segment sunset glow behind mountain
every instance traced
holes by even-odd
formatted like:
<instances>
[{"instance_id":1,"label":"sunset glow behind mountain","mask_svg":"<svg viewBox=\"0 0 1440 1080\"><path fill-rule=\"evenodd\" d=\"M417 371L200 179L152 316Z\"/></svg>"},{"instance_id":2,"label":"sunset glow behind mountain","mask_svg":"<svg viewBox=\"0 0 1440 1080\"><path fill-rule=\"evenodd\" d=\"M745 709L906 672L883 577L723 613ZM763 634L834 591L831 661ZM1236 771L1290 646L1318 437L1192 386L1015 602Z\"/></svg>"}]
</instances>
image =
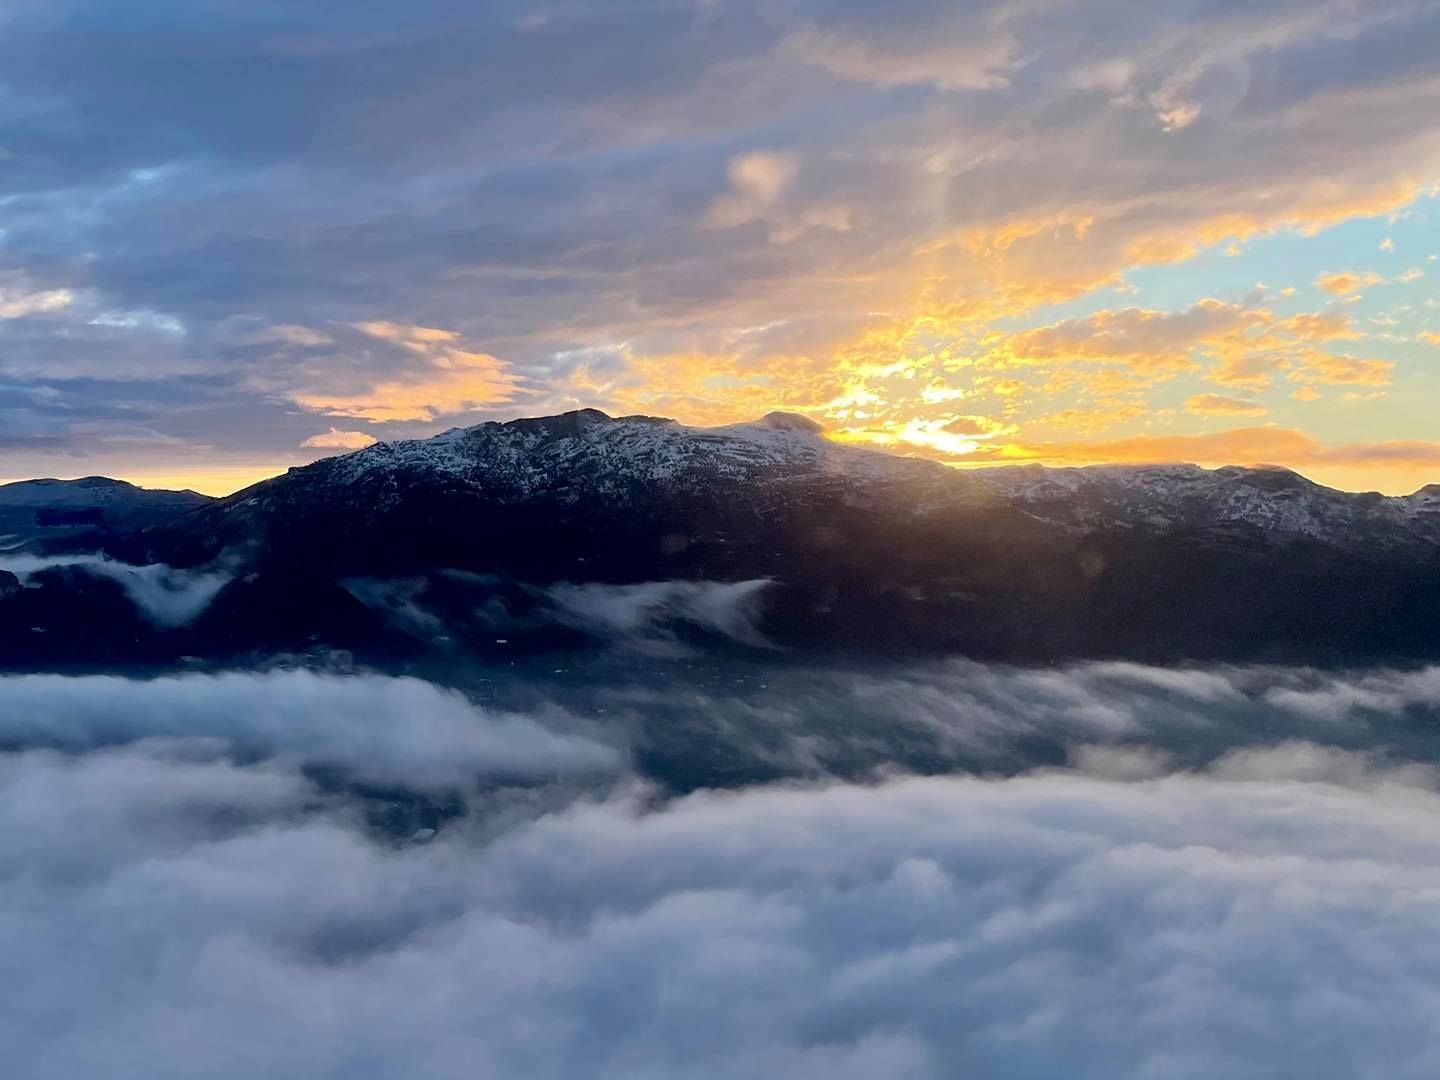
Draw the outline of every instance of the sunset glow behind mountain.
<instances>
[{"instance_id":1,"label":"sunset glow behind mountain","mask_svg":"<svg viewBox=\"0 0 1440 1080\"><path fill-rule=\"evenodd\" d=\"M720 425L783 408L818 420L834 438L956 464L1178 461L1285 465L1330 486L1404 494L1440 477L1440 187L1440 6L1427 2L1164 3L750 3L719 0L373 5L13 1L0 20L0 476L103 474L220 494L317 457L477 422L590 407Z\"/></svg>"}]
</instances>

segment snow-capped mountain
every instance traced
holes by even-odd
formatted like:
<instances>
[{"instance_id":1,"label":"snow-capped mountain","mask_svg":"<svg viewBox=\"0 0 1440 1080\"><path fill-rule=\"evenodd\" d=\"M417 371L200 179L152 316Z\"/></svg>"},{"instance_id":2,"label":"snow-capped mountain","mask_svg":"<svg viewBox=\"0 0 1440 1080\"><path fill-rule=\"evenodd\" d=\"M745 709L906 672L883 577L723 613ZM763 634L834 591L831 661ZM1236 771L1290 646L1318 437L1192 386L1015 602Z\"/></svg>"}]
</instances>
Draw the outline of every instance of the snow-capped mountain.
<instances>
[{"instance_id":1,"label":"snow-capped mountain","mask_svg":"<svg viewBox=\"0 0 1440 1080\"><path fill-rule=\"evenodd\" d=\"M833 442L805 418L776 413L752 423L700 429L653 417L613 417L587 411L457 429L429 439L386 443L311 464L147 527L104 534L102 553L111 559L229 581L191 623L148 631L119 592L80 569L63 580L31 575L31 586L0 602L0 649L7 611L15 611L12 644L74 658L76 636L129 656L212 656L339 645L374 658L438 648L453 657L639 635L652 646L687 627L745 647L959 653L1029 662L1081 655L1147 659L1328 660L1440 656L1440 486L1400 498L1332 491L1283 469L1160 466L1044 470L1033 466L964 470ZM36 581L63 599L72 622L51 625Z\"/></svg>"},{"instance_id":2,"label":"snow-capped mountain","mask_svg":"<svg viewBox=\"0 0 1440 1080\"><path fill-rule=\"evenodd\" d=\"M641 416L612 418L597 410L583 410L562 415L454 429L429 439L378 444L343 457L326 466L334 482L353 483L375 473L394 474L418 469L484 485L497 497L515 499L574 485L582 477L596 490L613 497L628 497L638 484L674 489L731 481L768 480L775 483L801 476L859 482L914 482L935 479L945 471L936 464L837 444L826 439L820 426L801 416L776 412L755 422L710 428L687 427L669 419Z\"/></svg>"},{"instance_id":3,"label":"snow-capped mountain","mask_svg":"<svg viewBox=\"0 0 1440 1080\"><path fill-rule=\"evenodd\" d=\"M1349 493L1323 487L1287 469L1276 467L1202 469L1191 464L1048 469L1036 466L986 468L977 472L976 479L1040 519L1081 528L1172 530L1231 522L1248 524L1268 532L1308 537L1344 546L1355 544L1401 545L1440 539L1440 485L1430 485L1408 496L1384 496L1377 493Z\"/></svg>"},{"instance_id":4,"label":"snow-capped mountain","mask_svg":"<svg viewBox=\"0 0 1440 1080\"><path fill-rule=\"evenodd\" d=\"M606 502L610 507L652 505L656 500L711 501L759 507L778 501L840 495L852 502L900 503L906 515L927 515L948 507L1004 507L1073 533L1107 530L1162 532L1242 524L1279 536L1305 537L1337 545L1403 546L1440 540L1440 484L1403 497L1337 492L1279 467L1202 469L1192 464L1051 469L1033 465L955 470L930 461L832 442L813 420L775 412L755 422L703 429L649 416L611 417L594 409L560 415L454 429L432 438L384 443L298 469L237 495L216 511L221 518L263 516L269 507L286 507L296 495L328 504L362 501L371 513L383 513L417 487L466 491L495 504Z\"/></svg>"},{"instance_id":5,"label":"snow-capped mountain","mask_svg":"<svg viewBox=\"0 0 1440 1080\"><path fill-rule=\"evenodd\" d=\"M417 488L469 493L496 505L605 503L608 507L649 505L661 500L742 502L759 506L773 499L827 491L862 497L904 485L910 492L954 489L952 473L937 463L894 456L832 443L811 420L775 412L756 422L712 428L685 427L672 420L643 416L612 418L594 409L560 415L455 429L431 438L381 443L344 456L323 460L238 494L222 513L254 515L302 490L307 498L322 491L326 502L362 500L376 513L404 500Z\"/></svg>"}]
</instances>

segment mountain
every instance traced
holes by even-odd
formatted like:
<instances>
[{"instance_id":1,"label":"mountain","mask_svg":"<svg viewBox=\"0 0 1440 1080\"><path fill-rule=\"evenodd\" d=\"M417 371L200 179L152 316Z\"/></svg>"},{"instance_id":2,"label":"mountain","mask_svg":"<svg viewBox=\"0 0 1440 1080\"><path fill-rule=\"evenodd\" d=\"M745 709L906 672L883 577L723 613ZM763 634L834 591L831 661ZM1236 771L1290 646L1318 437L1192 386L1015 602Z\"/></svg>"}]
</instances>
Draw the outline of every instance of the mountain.
<instances>
[{"instance_id":1,"label":"mountain","mask_svg":"<svg viewBox=\"0 0 1440 1080\"><path fill-rule=\"evenodd\" d=\"M98 532L130 532L160 523L214 501L196 492L145 489L122 481L95 476L74 480L39 479L0 485L0 550L36 540L51 542L69 541Z\"/></svg>"},{"instance_id":2,"label":"mountain","mask_svg":"<svg viewBox=\"0 0 1440 1080\"><path fill-rule=\"evenodd\" d=\"M1055 524L1082 529L1128 529L1168 531L1227 523L1248 524L1273 535L1305 537L1343 548L1403 547L1432 544L1440 540L1440 484L1430 485L1406 497L1389 497L1374 493L1347 493L1323 487L1281 467L1203 469L1193 465L1115 466L1051 469L1033 466L987 468L976 476L1032 515Z\"/></svg>"},{"instance_id":3,"label":"mountain","mask_svg":"<svg viewBox=\"0 0 1440 1080\"><path fill-rule=\"evenodd\" d=\"M67 567L0 603L0 646L10 610L10 641L32 656L70 653L64 626L16 627L62 608L86 622L84 651L100 648L110 660L250 654L334 646L377 660L430 653L475 657L605 642L667 649L702 640L713 646L883 653L946 652L1029 663L1074 657L1336 662L1433 657L1440 649L1440 486L1400 498L1332 491L1281 468L1206 470L1187 465L1049 470L1033 466L960 470L833 442L810 420L778 412L751 424L694 429L663 418L582 412L474 426L427 439L386 443L298 468L224 499L172 510L165 520L100 536L103 570ZM116 634L96 636L113 606ZM147 603L152 617L135 621L134 607Z\"/></svg>"}]
</instances>

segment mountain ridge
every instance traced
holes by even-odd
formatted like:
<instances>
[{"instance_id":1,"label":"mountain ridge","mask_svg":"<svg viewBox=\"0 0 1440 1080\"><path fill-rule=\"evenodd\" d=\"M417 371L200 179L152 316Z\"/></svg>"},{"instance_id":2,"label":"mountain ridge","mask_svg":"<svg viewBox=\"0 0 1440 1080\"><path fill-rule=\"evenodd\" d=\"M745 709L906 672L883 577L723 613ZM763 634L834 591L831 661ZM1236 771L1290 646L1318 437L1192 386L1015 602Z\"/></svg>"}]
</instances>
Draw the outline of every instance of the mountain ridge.
<instances>
[{"instance_id":1,"label":"mountain ridge","mask_svg":"<svg viewBox=\"0 0 1440 1080\"><path fill-rule=\"evenodd\" d=\"M942 487L951 498L975 500L1011 499L1043 521L1079 529L1127 524L1194 525L1205 515L1336 540L1359 524L1373 542L1378 526L1415 530L1440 541L1440 484L1426 485L1407 497L1333 490L1279 466L1226 466L1211 470L1187 463L1119 464L1060 468L1023 464L954 469L935 461L829 440L818 423L797 414L774 412L754 422L695 428L666 418L646 416L613 417L592 408L560 414L455 428L431 438L386 442L291 469L285 476L333 469L341 483L355 482L371 471L399 473L408 468L430 469L463 479L499 484L518 497L544 484L543 468L520 475L526 462L571 439L597 453L596 465L640 482L665 483L688 465L696 449L716 453L729 466L798 465L863 481L918 484L931 497ZM467 448L500 439L510 457L467 452ZM243 502L275 484L277 476L227 498L227 502ZM563 452L554 464L568 463Z\"/></svg>"},{"instance_id":2,"label":"mountain ridge","mask_svg":"<svg viewBox=\"0 0 1440 1080\"><path fill-rule=\"evenodd\" d=\"M1338 492L1286 470L1185 465L962 469L832 441L807 419L776 413L750 423L695 429L661 417L609 417L595 409L576 412L458 428L427 439L395 441L324 459L137 528L100 530L49 548L74 552L89 537L94 549L61 567L31 569L22 589L0 602L0 649L32 658L216 657L341 647L378 662L429 651L481 659L523 650L612 644L649 619L665 623L664 637L696 635L722 647L958 654L1030 664L1072 658L1339 662L1440 654L1440 488L1405 497ZM131 600L170 614L171 625L151 628ZM725 610L745 597L743 619Z\"/></svg>"}]
</instances>

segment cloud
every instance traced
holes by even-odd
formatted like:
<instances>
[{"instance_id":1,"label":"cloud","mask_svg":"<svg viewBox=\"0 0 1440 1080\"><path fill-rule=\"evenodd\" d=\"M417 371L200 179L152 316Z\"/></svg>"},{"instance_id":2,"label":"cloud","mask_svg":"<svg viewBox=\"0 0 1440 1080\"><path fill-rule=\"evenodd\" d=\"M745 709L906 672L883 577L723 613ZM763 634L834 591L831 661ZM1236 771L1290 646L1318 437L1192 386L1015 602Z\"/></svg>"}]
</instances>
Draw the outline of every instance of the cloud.
<instances>
[{"instance_id":1,"label":"cloud","mask_svg":"<svg viewBox=\"0 0 1440 1080\"><path fill-rule=\"evenodd\" d=\"M1428 760L1413 738L1440 712L1434 669L1343 677L1302 669L1248 668L1160 668L1124 663L1091 663L1039 671L954 660L849 671L793 664L709 679L678 675L661 681L601 676L566 705L576 714L599 714L633 732L654 776L669 781L694 775L697 747L705 747L702 782L742 784L785 777L870 779L896 770L1011 775L1082 752L1160 755L1168 770L1207 768L1232 751L1312 741L1345 750L1364 749L1385 760Z\"/></svg>"},{"instance_id":2,"label":"cloud","mask_svg":"<svg viewBox=\"0 0 1440 1080\"><path fill-rule=\"evenodd\" d=\"M1332 310L1280 316L1263 307L1207 299L1178 312L1132 308L1117 311L1103 310L1089 316L1022 331L990 336L987 353L977 361L991 367L1040 366L1050 368L1051 383L1076 384L1102 393L1109 384L1130 392L1145 388L1146 383L1173 379L1207 360L1214 361L1206 376L1213 382L1255 390L1265 389L1276 372L1289 371L1293 379L1303 373L1313 381L1325 381L1333 373L1338 381L1363 369L1369 378L1384 381L1393 363L1338 356L1316 346L1361 337L1348 314ZM1123 368L1132 376L1129 383L1117 383L1115 367ZM1110 365L1094 372L1084 365Z\"/></svg>"},{"instance_id":3,"label":"cloud","mask_svg":"<svg viewBox=\"0 0 1440 1080\"><path fill-rule=\"evenodd\" d=\"M1215 394L1205 394L1189 397L1185 403L1186 411L1203 415L1264 415L1267 411L1264 405L1259 403Z\"/></svg>"},{"instance_id":4,"label":"cloud","mask_svg":"<svg viewBox=\"0 0 1440 1080\"><path fill-rule=\"evenodd\" d=\"M1326 447L1301 431L1276 427L1251 427L1194 435L1159 435L1072 444L1041 444L1028 448L1025 453L1056 460L1102 462L1151 462L1186 461L1216 465L1284 461L1296 465L1401 462L1432 468L1440 464L1440 443L1401 441ZM1017 447L997 448L997 456L1013 456Z\"/></svg>"},{"instance_id":5,"label":"cloud","mask_svg":"<svg viewBox=\"0 0 1440 1080\"><path fill-rule=\"evenodd\" d=\"M298 325L276 325L253 331L243 335L240 340L247 344L280 344L304 348L315 348L328 346L335 343L331 335L310 327Z\"/></svg>"},{"instance_id":6,"label":"cloud","mask_svg":"<svg viewBox=\"0 0 1440 1080\"><path fill-rule=\"evenodd\" d=\"M733 643L759 649L773 649L761 629L766 594L774 583L765 578L735 582L674 580L625 584L559 583L547 586L522 585L464 571L445 570L426 576L406 578L351 578L342 584L354 596L399 629L430 644L466 640L482 646L538 634L553 646L560 629L559 640L576 640L574 630L609 650L672 658L691 654L697 638ZM678 552L690 541L678 532L662 540L667 549Z\"/></svg>"},{"instance_id":7,"label":"cloud","mask_svg":"<svg viewBox=\"0 0 1440 1080\"><path fill-rule=\"evenodd\" d=\"M688 627L714 633L736 642L763 648L769 644L759 628L765 591L773 584L768 578L730 583L695 581L651 582L625 585L583 584L557 584L544 592L558 621L572 626L605 641L647 651L671 652L679 646L675 631Z\"/></svg>"},{"instance_id":8,"label":"cloud","mask_svg":"<svg viewBox=\"0 0 1440 1080\"><path fill-rule=\"evenodd\" d=\"M487 833L452 827L428 844L393 847L367 840L335 807L307 802L300 778L252 766L189 762L159 749L72 758L36 752L6 756L0 774L0 927L9 975L27 989L0 1020L11 1068L37 1078L94 1074L151 1080L188 1076L431 1077L944 1077L961 1068L997 1074L1094 1078L1384 1075L1409 1080L1433 1075L1434 897L1440 886L1440 798L1363 762L1307 780L1250 758L1220 772L1123 782L1061 772L1003 780L940 778L696 795L655 809L642 797L587 802ZM77 936L86 943L83 970L72 963Z\"/></svg>"},{"instance_id":9,"label":"cloud","mask_svg":"<svg viewBox=\"0 0 1440 1080\"><path fill-rule=\"evenodd\" d=\"M483 778L537 779L614 773L624 762L619 750L573 732L553 731L526 717L488 714L459 694L419 680L372 675L333 677L302 671L174 675L146 681L107 676L28 675L0 677L0 744L51 747L71 752L157 740L208 741L243 759L277 760L339 769L357 780L427 789L472 786Z\"/></svg>"},{"instance_id":10,"label":"cloud","mask_svg":"<svg viewBox=\"0 0 1440 1080\"><path fill-rule=\"evenodd\" d=\"M89 420L127 406L133 423L182 439L195 467L285 466L316 425L292 407L397 426L383 436L420 434L468 411L502 414L613 400L578 393L579 374L631 408L711 423L758 415L775 406L860 410L859 392L873 392L893 415L860 417L874 428L939 417L861 367L913 362L913 387L964 388L977 337L1054 321L1047 303L1070 302L1066 317L1114 302L1086 294L1237 241L1257 253L1268 234L1398 211L1423 196L1440 160L1430 55L1437 19L1430 6L1333 3L1192 11L1171 5L964 4L743 3L722 18L713 4L547 5L542 18L505 3L461 10L444 0L337 21L321 4L260 21L232 0L213 5L209 21L176 17L161 34L81 0L56 20L35 4L9 5L0 59L7 81L4 266L27 268L16 295L70 293L71 304L0 321L0 368L30 388L65 378L73 416ZM1157 431L1177 423L1142 386L1126 402L1048 399L1040 372L1003 418L1039 440L1048 415L1146 418ZM104 450L47 414L49 444L30 446L7 470L58 471L74 455L137 475L165 471L141 451ZM381 324L452 331L452 342L383 340L354 327ZM1332 249L1300 254L1308 279ZM1223 360L1173 372L1197 383ZM965 413L999 415L999 401L977 400ZM670 358L686 359L684 374L654 377Z\"/></svg>"},{"instance_id":11,"label":"cloud","mask_svg":"<svg viewBox=\"0 0 1440 1080\"><path fill-rule=\"evenodd\" d=\"M1322 290L1337 296L1349 296L1369 286L1381 283L1385 280L1372 271L1363 273L1353 272L1339 272L1323 274L1316 279L1316 283Z\"/></svg>"},{"instance_id":12,"label":"cloud","mask_svg":"<svg viewBox=\"0 0 1440 1080\"><path fill-rule=\"evenodd\" d=\"M1440 669L1429 667L1411 672L1374 672L1355 677L1324 676L1301 686L1276 686L1266 692L1266 701L1311 720L1338 724L1357 716L1399 714L1416 707L1433 707L1440 704Z\"/></svg>"},{"instance_id":13,"label":"cloud","mask_svg":"<svg viewBox=\"0 0 1440 1080\"><path fill-rule=\"evenodd\" d=\"M1128 363L1143 369L1179 368L1191 365L1190 350L1202 344L1242 343L1247 332L1267 324L1271 318L1263 311L1206 299L1184 311L1175 313L1129 308L1118 311L1101 311L1089 317L1010 335L1002 347L1022 362L1071 358Z\"/></svg>"},{"instance_id":14,"label":"cloud","mask_svg":"<svg viewBox=\"0 0 1440 1080\"><path fill-rule=\"evenodd\" d=\"M752 151L735 157L730 161L727 171L732 191L712 206L709 216L711 223L720 226L732 226L754 219L775 203L782 195L798 170L798 163L790 156L770 152Z\"/></svg>"},{"instance_id":15,"label":"cloud","mask_svg":"<svg viewBox=\"0 0 1440 1080\"><path fill-rule=\"evenodd\" d=\"M26 291L19 287L0 285L0 320L20 319L33 314L57 311L68 307L74 300L73 294L65 289Z\"/></svg>"},{"instance_id":16,"label":"cloud","mask_svg":"<svg viewBox=\"0 0 1440 1080\"><path fill-rule=\"evenodd\" d=\"M219 570L181 570L162 564L133 565L116 561L105 556L91 555L45 557L0 554L0 564L27 582L36 574L48 569L60 567L76 567L89 574L117 582L137 608L154 623L163 627L180 627L192 622L207 609L220 590L232 579L232 574Z\"/></svg>"},{"instance_id":17,"label":"cloud","mask_svg":"<svg viewBox=\"0 0 1440 1080\"><path fill-rule=\"evenodd\" d=\"M621 778L622 755L551 705L545 719L480 709L461 695L414 679L283 671L155 678L32 676L0 679L0 949L21 994L0 1015L9 1068L26 1077L454 1077L944 1077L972 1073L1090 1078L1430 1077L1440 1063L1429 1030L1439 980L1440 798L1430 742L1440 699L1440 669L1335 673L1279 668L1165 668L1103 663L1033 671L958 662L875 669L694 669L646 662L644 675L588 688L612 734L634 732L622 703L653 700L656 730L674 734L714 770L787 736L790 781L668 796L641 777ZM930 753L930 777L896 776L886 739L924 754L924 733L982 754L974 765ZM849 783L826 773L828 761L869 754L892 768Z\"/></svg>"},{"instance_id":18,"label":"cloud","mask_svg":"<svg viewBox=\"0 0 1440 1080\"><path fill-rule=\"evenodd\" d=\"M705 224L711 227L728 229L756 221L769 221L769 238L775 243L788 243L798 239L809 229L823 229L839 232L848 232L853 226L853 213L847 205L835 202L817 202L808 206L787 208L782 203L801 167L796 155L762 151L753 151L738 155L730 161L727 170L730 190L712 202L705 215Z\"/></svg>"},{"instance_id":19,"label":"cloud","mask_svg":"<svg viewBox=\"0 0 1440 1080\"><path fill-rule=\"evenodd\" d=\"M1362 358L1307 349L1299 351L1290 371L1290 379L1297 381L1337 385L1385 386L1389 384L1394 366L1393 362L1378 359Z\"/></svg>"},{"instance_id":20,"label":"cloud","mask_svg":"<svg viewBox=\"0 0 1440 1080\"><path fill-rule=\"evenodd\" d=\"M356 431L344 431L331 427L326 432L308 437L301 443L302 447L330 449L344 449L349 450L362 449L374 444L377 440L368 433Z\"/></svg>"},{"instance_id":21,"label":"cloud","mask_svg":"<svg viewBox=\"0 0 1440 1080\"><path fill-rule=\"evenodd\" d=\"M851 35L816 29L801 30L786 39L784 46L788 54L846 79L888 86L931 84L950 90L981 90L1004 86L1016 61L1017 42L1010 33L981 27L969 33L956 33L926 42L914 40L886 41L882 35L871 32Z\"/></svg>"},{"instance_id":22,"label":"cloud","mask_svg":"<svg viewBox=\"0 0 1440 1080\"><path fill-rule=\"evenodd\" d=\"M323 377L348 376L362 385L353 390L327 390L317 386L289 391L287 396L303 408L329 416L341 416L380 423L402 421L431 420L440 415L450 415L511 401L521 381L507 363L490 355L461 348L457 332L428 327L368 321L355 326L363 335L398 347L407 360L397 378L393 366L386 374L346 373L343 368Z\"/></svg>"}]
</instances>

